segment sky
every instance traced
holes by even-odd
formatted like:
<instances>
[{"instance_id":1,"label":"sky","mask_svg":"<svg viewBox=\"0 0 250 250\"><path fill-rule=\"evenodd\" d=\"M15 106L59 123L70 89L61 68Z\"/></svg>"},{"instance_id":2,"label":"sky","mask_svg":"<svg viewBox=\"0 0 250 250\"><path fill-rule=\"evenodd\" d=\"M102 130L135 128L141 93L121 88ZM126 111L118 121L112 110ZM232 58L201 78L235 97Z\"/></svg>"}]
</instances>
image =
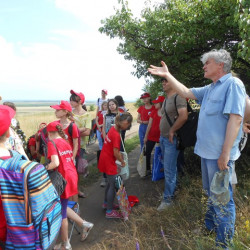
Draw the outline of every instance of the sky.
<instances>
[{"instance_id":1,"label":"sky","mask_svg":"<svg viewBox=\"0 0 250 250\"><path fill-rule=\"evenodd\" d=\"M5 100L69 100L70 90L83 93L87 101L95 100L99 97L102 89L108 89L108 99L121 94L125 100L133 101L140 97L145 82L144 78L139 79L131 74L134 70L131 61L126 61L116 50L119 41L110 38L98 31L101 26L101 20L115 14L114 6L118 6L117 0L18 0L1 0L0 5L0 96ZM139 17L141 11L147 4L145 0L128 0L130 8L135 16Z\"/></svg>"}]
</instances>

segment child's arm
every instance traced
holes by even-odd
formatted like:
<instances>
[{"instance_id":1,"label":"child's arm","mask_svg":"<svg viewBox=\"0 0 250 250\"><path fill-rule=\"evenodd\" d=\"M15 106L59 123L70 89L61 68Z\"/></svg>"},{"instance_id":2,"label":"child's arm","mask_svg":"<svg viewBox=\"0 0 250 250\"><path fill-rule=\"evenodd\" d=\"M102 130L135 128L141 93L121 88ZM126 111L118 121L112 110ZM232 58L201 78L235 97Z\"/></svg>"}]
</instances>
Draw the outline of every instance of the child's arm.
<instances>
[{"instance_id":1,"label":"child's arm","mask_svg":"<svg viewBox=\"0 0 250 250\"><path fill-rule=\"evenodd\" d=\"M74 161L77 154L78 150L78 138L73 138L73 159Z\"/></svg>"},{"instance_id":2,"label":"child's arm","mask_svg":"<svg viewBox=\"0 0 250 250\"><path fill-rule=\"evenodd\" d=\"M103 123L103 127L102 132L103 138L105 141L106 134L105 130L106 132L106 119L104 115Z\"/></svg>"},{"instance_id":3,"label":"child's arm","mask_svg":"<svg viewBox=\"0 0 250 250\"><path fill-rule=\"evenodd\" d=\"M58 167L59 165L59 159L58 155L52 155L51 157L51 161L46 167L47 170L51 170Z\"/></svg>"},{"instance_id":4,"label":"child's arm","mask_svg":"<svg viewBox=\"0 0 250 250\"><path fill-rule=\"evenodd\" d=\"M141 123L140 124L142 123L141 117L141 114L139 112L137 118L137 123Z\"/></svg>"},{"instance_id":5,"label":"child's arm","mask_svg":"<svg viewBox=\"0 0 250 250\"><path fill-rule=\"evenodd\" d=\"M152 126L153 119L154 118L150 117L146 132L144 138L144 144L146 144L149 132Z\"/></svg>"},{"instance_id":6,"label":"child's arm","mask_svg":"<svg viewBox=\"0 0 250 250\"><path fill-rule=\"evenodd\" d=\"M84 132L83 130L80 134L80 136L89 136L91 131L92 130L88 128L84 128Z\"/></svg>"},{"instance_id":7,"label":"child's arm","mask_svg":"<svg viewBox=\"0 0 250 250\"><path fill-rule=\"evenodd\" d=\"M124 167L125 165L125 163L121 154L118 148L113 148L114 155L117 160L121 162L121 166Z\"/></svg>"}]
</instances>

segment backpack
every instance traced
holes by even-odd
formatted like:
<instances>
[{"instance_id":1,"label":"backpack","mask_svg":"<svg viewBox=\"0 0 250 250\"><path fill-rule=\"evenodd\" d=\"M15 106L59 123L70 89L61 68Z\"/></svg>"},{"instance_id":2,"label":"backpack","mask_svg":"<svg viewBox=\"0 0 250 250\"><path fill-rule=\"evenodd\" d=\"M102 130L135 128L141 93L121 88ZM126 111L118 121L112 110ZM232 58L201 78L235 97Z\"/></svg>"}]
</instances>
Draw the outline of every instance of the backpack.
<instances>
[{"instance_id":1,"label":"backpack","mask_svg":"<svg viewBox=\"0 0 250 250\"><path fill-rule=\"evenodd\" d=\"M78 148L77 155L75 156L80 156L81 144L81 138L79 129L77 126L78 134L79 132L78 143ZM69 133L72 138L74 137L72 137L73 135L73 126L74 122L72 122L69 124L68 131Z\"/></svg>"},{"instance_id":2,"label":"backpack","mask_svg":"<svg viewBox=\"0 0 250 250\"><path fill-rule=\"evenodd\" d=\"M48 250L53 248L57 240L61 225L62 220L60 199L55 189L50 180L47 172L43 165L38 163L29 161L25 157L14 151L10 151L13 157L5 160L0 159L0 188L2 201L7 224L7 237L5 247L5 249L27 249L31 250L40 249L44 249Z\"/></svg>"},{"instance_id":3,"label":"backpack","mask_svg":"<svg viewBox=\"0 0 250 250\"><path fill-rule=\"evenodd\" d=\"M248 137L248 134L244 132L243 131L239 144L239 148L240 152L242 152L246 145Z\"/></svg>"},{"instance_id":4,"label":"backpack","mask_svg":"<svg viewBox=\"0 0 250 250\"><path fill-rule=\"evenodd\" d=\"M27 141L26 147L25 148L25 152L29 159L33 159L32 158L31 152L29 146L29 142L31 138L35 138L35 135L33 135L29 137Z\"/></svg>"},{"instance_id":5,"label":"backpack","mask_svg":"<svg viewBox=\"0 0 250 250\"><path fill-rule=\"evenodd\" d=\"M43 153L44 155L47 159L47 144L49 140L46 127L44 128L40 131L40 141L39 152L42 156Z\"/></svg>"},{"instance_id":6,"label":"backpack","mask_svg":"<svg viewBox=\"0 0 250 250\"><path fill-rule=\"evenodd\" d=\"M197 139L196 134L198 123L199 113L194 111L193 110L190 105L188 101L187 102L188 119L187 120L180 129L176 131L178 139L179 139L179 148L183 148L193 146L195 145ZM175 97L175 106L177 114L178 114L178 111L176 105L177 94Z\"/></svg>"},{"instance_id":7,"label":"backpack","mask_svg":"<svg viewBox=\"0 0 250 250\"><path fill-rule=\"evenodd\" d=\"M96 129L97 131L96 119L92 119L91 122L91 128L89 136L88 144L93 143L96 141Z\"/></svg>"}]
</instances>

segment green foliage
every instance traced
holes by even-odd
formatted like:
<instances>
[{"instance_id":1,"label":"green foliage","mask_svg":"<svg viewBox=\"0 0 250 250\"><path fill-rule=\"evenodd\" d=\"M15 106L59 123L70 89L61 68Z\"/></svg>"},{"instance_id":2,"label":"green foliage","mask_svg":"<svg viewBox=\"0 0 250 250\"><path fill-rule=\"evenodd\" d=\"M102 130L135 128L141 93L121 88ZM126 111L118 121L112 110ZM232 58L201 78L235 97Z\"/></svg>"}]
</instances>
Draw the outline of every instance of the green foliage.
<instances>
[{"instance_id":1,"label":"green foliage","mask_svg":"<svg viewBox=\"0 0 250 250\"><path fill-rule=\"evenodd\" d=\"M112 38L120 38L121 42L116 50L123 55L126 60L133 60L135 71L133 74L138 77L148 76L147 68L151 64L158 65L162 59L167 63L172 74L189 87L205 85L206 81L203 77L202 64L199 57L204 53L213 49L224 48L229 51L234 59L233 69L242 78L244 82L249 82L250 78L249 73L250 65L248 61L249 39L243 40L249 37L249 23L247 9L247 1L241 0L239 5L238 0L208 0L204 1L196 0L166 0L164 4L158 5L151 9L146 7L142 12L141 19L134 18L126 2L120 1L121 5L121 9L116 11L114 15L102 21L103 26L98 30ZM157 95L161 88L159 80L152 81L154 82L147 81L147 88L153 91L153 95ZM237 8L247 14L244 20L237 19ZM239 45L243 48L239 51Z\"/></svg>"},{"instance_id":2,"label":"green foliage","mask_svg":"<svg viewBox=\"0 0 250 250\"><path fill-rule=\"evenodd\" d=\"M89 109L90 111L94 111L95 109L95 105L93 104L91 104Z\"/></svg>"},{"instance_id":3,"label":"green foliage","mask_svg":"<svg viewBox=\"0 0 250 250\"><path fill-rule=\"evenodd\" d=\"M134 106L138 108L143 105L143 101L141 99L137 99L134 105Z\"/></svg>"},{"instance_id":4,"label":"green foliage","mask_svg":"<svg viewBox=\"0 0 250 250\"><path fill-rule=\"evenodd\" d=\"M235 18L238 23L239 26L240 36L242 40L239 44L238 56L241 58L245 59L249 64L250 62L250 43L249 39L250 35L250 12L249 14L250 6L250 2L246 0L237 0L238 3L235 14Z\"/></svg>"}]
</instances>

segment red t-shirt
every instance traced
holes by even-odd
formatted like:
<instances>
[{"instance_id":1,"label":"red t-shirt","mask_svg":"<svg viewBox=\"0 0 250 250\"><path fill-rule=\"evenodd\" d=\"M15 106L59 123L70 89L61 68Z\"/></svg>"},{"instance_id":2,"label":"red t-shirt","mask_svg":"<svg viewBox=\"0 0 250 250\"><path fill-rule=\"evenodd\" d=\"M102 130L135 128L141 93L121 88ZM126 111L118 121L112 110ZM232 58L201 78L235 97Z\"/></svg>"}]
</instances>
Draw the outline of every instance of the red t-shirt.
<instances>
[{"instance_id":1,"label":"red t-shirt","mask_svg":"<svg viewBox=\"0 0 250 250\"><path fill-rule=\"evenodd\" d=\"M34 139L33 137L29 139L29 141L28 145L30 152L31 150L31 146L34 146L36 150L36 142L35 137ZM32 159L36 159L37 158L37 154L34 154L32 157Z\"/></svg>"},{"instance_id":2,"label":"red t-shirt","mask_svg":"<svg viewBox=\"0 0 250 250\"><path fill-rule=\"evenodd\" d=\"M72 149L68 142L62 138L58 138L53 140L57 148L57 150L51 141L48 142L48 159L51 159L52 154L53 155L58 155L59 159L59 165L57 169L62 175L67 182L67 184L63 193L60 197L66 199L78 193L77 182L78 184L78 177L75 166L73 160L73 156Z\"/></svg>"},{"instance_id":3,"label":"red t-shirt","mask_svg":"<svg viewBox=\"0 0 250 250\"><path fill-rule=\"evenodd\" d=\"M113 149L116 148L119 150L121 141L119 132L116 130L114 126L112 126L105 138L105 139L98 163L98 167L100 171L109 175L116 175L117 173L117 167L116 162L115 164L116 159L114 155Z\"/></svg>"},{"instance_id":4,"label":"red t-shirt","mask_svg":"<svg viewBox=\"0 0 250 250\"><path fill-rule=\"evenodd\" d=\"M149 120L149 116L152 111L156 109L155 108L153 105L150 109L146 109L145 106L145 105L141 106L140 106L137 111L139 114L140 112L142 122L143 121L147 121Z\"/></svg>"},{"instance_id":5,"label":"red t-shirt","mask_svg":"<svg viewBox=\"0 0 250 250\"><path fill-rule=\"evenodd\" d=\"M3 242L7 241L6 240L7 226L5 217L4 213L3 204L2 206L1 194L0 197L0 240ZM12 157L10 156L4 156L0 158L3 160L8 159ZM2 249L1 246L0 249Z\"/></svg>"},{"instance_id":6,"label":"red t-shirt","mask_svg":"<svg viewBox=\"0 0 250 250\"><path fill-rule=\"evenodd\" d=\"M98 117L98 124L101 125L103 124L104 117L102 111L99 111L97 115Z\"/></svg>"},{"instance_id":7,"label":"red t-shirt","mask_svg":"<svg viewBox=\"0 0 250 250\"><path fill-rule=\"evenodd\" d=\"M77 126L74 122L73 124L72 129L72 136L70 135L68 130L69 128L69 126L63 130L66 135L67 139L69 143L73 150L73 139L77 138L81 135L79 135L79 131Z\"/></svg>"},{"instance_id":8,"label":"red t-shirt","mask_svg":"<svg viewBox=\"0 0 250 250\"><path fill-rule=\"evenodd\" d=\"M156 110L153 110L150 114L150 118L152 118L153 119L151 128L150 129L148 136L148 140L152 141L159 142L160 134L160 130L159 126L161 118L162 117L158 115L158 110L154 109Z\"/></svg>"}]
</instances>

